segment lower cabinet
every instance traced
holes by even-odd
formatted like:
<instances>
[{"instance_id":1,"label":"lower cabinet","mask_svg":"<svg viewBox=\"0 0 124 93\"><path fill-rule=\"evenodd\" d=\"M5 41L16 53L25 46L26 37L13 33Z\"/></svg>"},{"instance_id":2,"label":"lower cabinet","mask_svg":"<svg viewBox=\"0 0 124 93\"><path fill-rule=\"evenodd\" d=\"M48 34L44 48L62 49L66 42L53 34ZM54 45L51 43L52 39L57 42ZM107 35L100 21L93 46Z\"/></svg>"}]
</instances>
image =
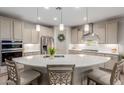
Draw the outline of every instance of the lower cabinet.
<instances>
[{"instance_id":1,"label":"lower cabinet","mask_svg":"<svg viewBox=\"0 0 124 93\"><path fill-rule=\"evenodd\" d=\"M114 66L114 65L117 61L118 63L119 57L115 55L104 55L107 57L111 57L111 60L104 64L105 69L107 69L112 70Z\"/></svg>"}]
</instances>

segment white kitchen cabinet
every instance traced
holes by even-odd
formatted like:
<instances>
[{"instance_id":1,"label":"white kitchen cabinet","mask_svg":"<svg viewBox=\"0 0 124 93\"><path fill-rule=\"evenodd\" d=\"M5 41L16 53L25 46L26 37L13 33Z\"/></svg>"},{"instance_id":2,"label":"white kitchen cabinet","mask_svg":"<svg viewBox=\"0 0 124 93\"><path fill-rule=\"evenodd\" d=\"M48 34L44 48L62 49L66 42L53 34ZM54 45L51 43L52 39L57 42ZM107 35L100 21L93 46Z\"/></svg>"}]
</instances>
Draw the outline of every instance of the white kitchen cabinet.
<instances>
[{"instance_id":1,"label":"white kitchen cabinet","mask_svg":"<svg viewBox=\"0 0 124 93\"><path fill-rule=\"evenodd\" d=\"M53 37L54 36L53 29L54 28L44 27L46 26L41 26L40 37L43 36L48 36Z\"/></svg>"},{"instance_id":2,"label":"white kitchen cabinet","mask_svg":"<svg viewBox=\"0 0 124 93\"><path fill-rule=\"evenodd\" d=\"M23 24L22 21L16 20L14 20L13 23L13 38L14 40L18 40L22 41L22 28L23 30L22 25Z\"/></svg>"},{"instance_id":3,"label":"white kitchen cabinet","mask_svg":"<svg viewBox=\"0 0 124 93\"><path fill-rule=\"evenodd\" d=\"M1 40L12 40L13 39L12 28L12 19L6 17L2 17L1 15L0 20L0 36Z\"/></svg>"},{"instance_id":4,"label":"white kitchen cabinet","mask_svg":"<svg viewBox=\"0 0 124 93\"><path fill-rule=\"evenodd\" d=\"M106 21L94 23L93 26L93 32L98 35L100 39L99 42L101 44L117 44L117 38L118 24L117 20L109 20L111 21Z\"/></svg>"},{"instance_id":5,"label":"white kitchen cabinet","mask_svg":"<svg viewBox=\"0 0 124 93\"><path fill-rule=\"evenodd\" d=\"M74 44L78 44L78 33L77 28L73 28L71 31L71 43Z\"/></svg>"},{"instance_id":6,"label":"white kitchen cabinet","mask_svg":"<svg viewBox=\"0 0 124 93\"><path fill-rule=\"evenodd\" d=\"M99 36L99 42L100 44L104 44L105 42L105 40L106 36L105 38L106 30L106 24L104 22L100 23L101 22L93 24L93 32Z\"/></svg>"},{"instance_id":7,"label":"white kitchen cabinet","mask_svg":"<svg viewBox=\"0 0 124 93\"><path fill-rule=\"evenodd\" d=\"M23 38L23 43L28 44L32 43L32 28L33 30L32 24L26 23L24 23Z\"/></svg>"},{"instance_id":8,"label":"white kitchen cabinet","mask_svg":"<svg viewBox=\"0 0 124 93\"><path fill-rule=\"evenodd\" d=\"M118 22L116 21L109 21L111 22L107 22L106 27L106 43L109 44L117 44L117 36L118 26Z\"/></svg>"},{"instance_id":9,"label":"white kitchen cabinet","mask_svg":"<svg viewBox=\"0 0 124 93\"><path fill-rule=\"evenodd\" d=\"M38 44L39 42L39 32L37 30L36 32L35 25L33 25L32 34L32 43L34 44Z\"/></svg>"}]
</instances>

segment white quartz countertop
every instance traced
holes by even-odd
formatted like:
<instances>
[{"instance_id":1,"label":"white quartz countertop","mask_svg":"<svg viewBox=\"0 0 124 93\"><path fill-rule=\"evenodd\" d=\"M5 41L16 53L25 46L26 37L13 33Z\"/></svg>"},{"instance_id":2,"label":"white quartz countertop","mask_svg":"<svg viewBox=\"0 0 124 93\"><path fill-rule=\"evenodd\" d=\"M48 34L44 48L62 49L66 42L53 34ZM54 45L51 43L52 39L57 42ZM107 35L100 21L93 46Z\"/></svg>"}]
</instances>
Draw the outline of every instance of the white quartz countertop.
<instances>
[{"instance_id":1,"label":"white quartz countertop","mask_svg":"<svg viewBox=\"0 0 124 93\"><path fill-rule=\"evenodd\" d=\"M56 57L52 59L50 58L46 58L42 57L45 55L38 55L30 56L15 58L13 60L18 63L20 63L26 65L38 67L45 67L49 64L75 64L76 67L87 67L100 64L108 62L110 59L110 57L93 56L90 55L76 54L77 55L67 54L69 55L64 55L64 57Z\"/></svg>"}]
</instances>

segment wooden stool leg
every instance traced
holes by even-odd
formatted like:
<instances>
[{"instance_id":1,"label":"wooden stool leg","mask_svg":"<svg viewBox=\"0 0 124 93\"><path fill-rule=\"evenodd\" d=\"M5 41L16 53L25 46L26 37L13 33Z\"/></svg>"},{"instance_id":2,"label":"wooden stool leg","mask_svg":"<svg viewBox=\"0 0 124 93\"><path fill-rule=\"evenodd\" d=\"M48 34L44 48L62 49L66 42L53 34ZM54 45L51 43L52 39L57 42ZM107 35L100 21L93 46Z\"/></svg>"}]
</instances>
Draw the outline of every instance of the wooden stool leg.
<instances>
[{"instance_id":1,"label":"wooden stool leg","mask_svg":"<svg viewBox=\"0 0 124 93\"><path fill-rule=\"evenodd\" d=\"M88 77L87 79L87 85L91 84L90 83L90 79Z\"/></svg>"},{"instance_id":2,"label":"wooden stool leg","mask_svg":"<svg viewBox=\"0 0 124 93\"><path fill-rule=\"evenodd\" d=\"M41 83L42 79L42 75L40 75L37 80L39 82L37 82L39 86Z\"/></svg>"}]
</instances>

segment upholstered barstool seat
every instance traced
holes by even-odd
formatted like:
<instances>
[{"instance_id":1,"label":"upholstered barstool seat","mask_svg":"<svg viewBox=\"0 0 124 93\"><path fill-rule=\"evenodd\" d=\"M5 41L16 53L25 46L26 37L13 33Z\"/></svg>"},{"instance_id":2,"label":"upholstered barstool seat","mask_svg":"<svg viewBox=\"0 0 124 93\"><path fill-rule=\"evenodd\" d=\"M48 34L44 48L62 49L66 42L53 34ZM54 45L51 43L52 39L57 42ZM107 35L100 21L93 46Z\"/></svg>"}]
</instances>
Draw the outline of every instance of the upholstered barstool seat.
<instances>
[{"instance_id":1,"label":"upholstered barstool seat","mask_svg":"<svg viewBox=\"0 0 124 93\"><path fill-rule=\"evenodd\" d=\"M110 72L105 71L100 69L94 69L92 72L88 73L87 78L88 79L87 83L89 84L90 80L94 81L96 84L107 85L121 85L122 84L121 80L120 76L121 78L121 74L122 68L124 64L124 60L123 60L120 62L115 63L115 64L112 71Z\"/></svg>"},{"instance_id":2,"label":"upholstered barstool seat","mask_svg":"<svg viewBox=\"0 0 124 93\"><path fill-rule=\"evenodd\" d=\"M41 78L42 74L36 71L32 70L32 69L21 72L18 71L17 65L14 61L6 60L5 61L5 62L7 66L8 77L7 84L10 85L16 84L19 85L23 85L30 84L33 82L31 81L37 80L39 85L41 82Z\"/></svg>"},{"instance_id":3,"label":"upholstered barstool seat","mask_svg":"<svg viewBox=\"0 0 124 93\"><path fill-rule=\"evenodd\" d=\"M23 85L28 84L35 79L40 76L40 73L33 70L28 70L26 71L25 71L21 73L20 74L20 82L21 80L20 84Z\"/></svg>"},{"instance_id":4,"label":"upholstered barstool seat","mask_svg":"<svg viewBox=\"0 0 124 93\"><path fill-rule=\"evenodd\" d=\"M98 69L94 69L93 71L88 74L88 78L93 79L91 80L96 81L103 84L104 85L110 85L110 81L111 73L103 71L103 70Z\"/></svg>"}]
</instances>

